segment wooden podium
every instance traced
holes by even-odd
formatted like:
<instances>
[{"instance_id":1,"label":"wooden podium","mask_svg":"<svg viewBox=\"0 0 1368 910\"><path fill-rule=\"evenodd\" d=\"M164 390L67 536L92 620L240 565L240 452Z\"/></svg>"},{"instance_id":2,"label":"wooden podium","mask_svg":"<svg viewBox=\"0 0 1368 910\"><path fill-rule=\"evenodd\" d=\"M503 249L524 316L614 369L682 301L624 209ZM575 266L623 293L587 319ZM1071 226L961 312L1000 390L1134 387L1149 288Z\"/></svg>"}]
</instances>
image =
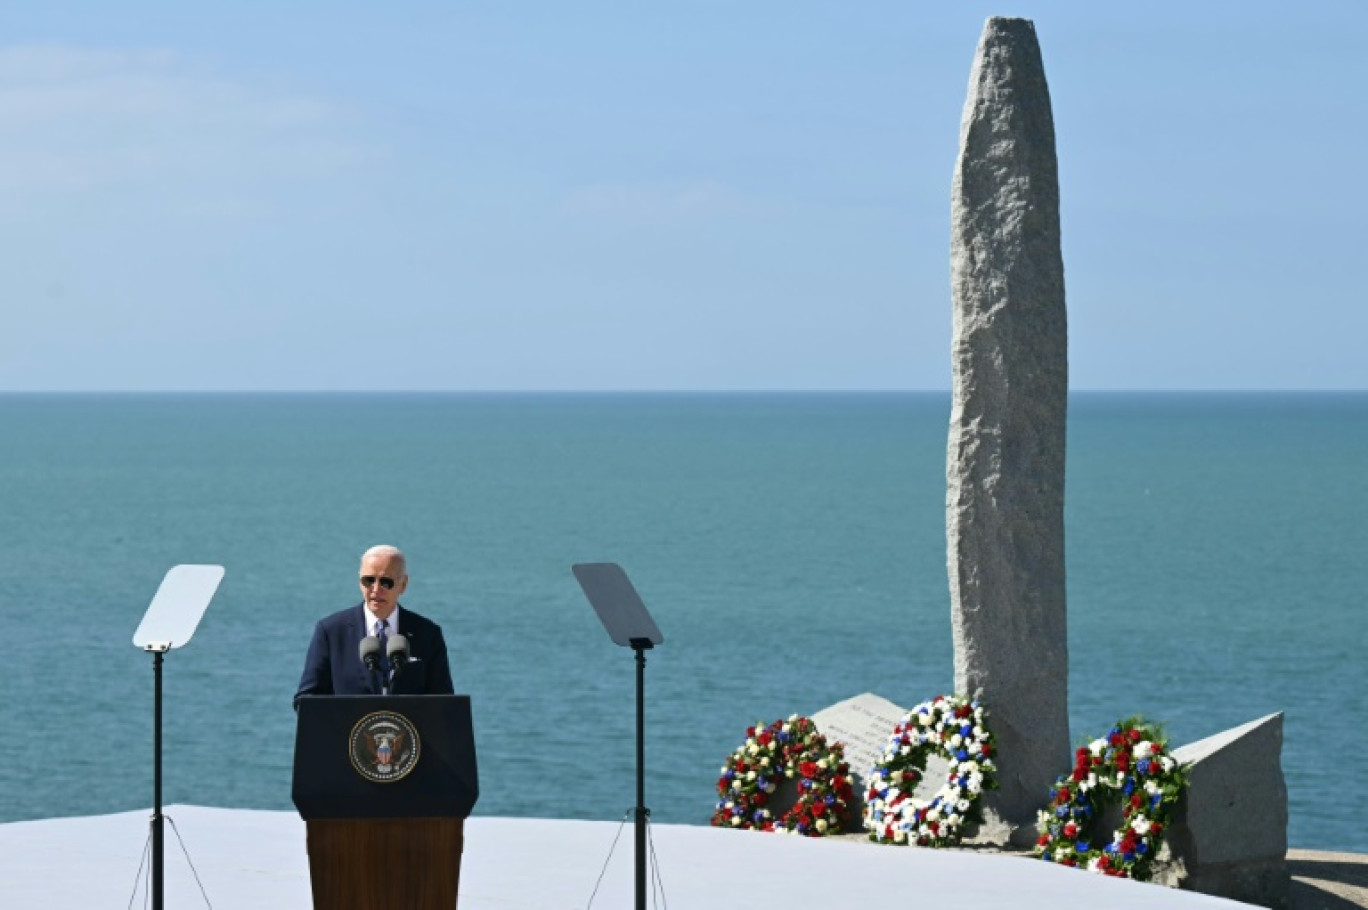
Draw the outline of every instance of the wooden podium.
<instances>
[{"instance_id":1,"label":"wooden podium","mask_svg":"<svg viewBox=\"0 0 1368 910\"><path fill-rule=\"evenodd\" d=\"M364 696L308 696L299 700L292 797L306 825L314 910L366 910L389 906L423 910L452 910L456 907L464 823L478 797L478 781L469 696L450 695Z\"/></svg>"}]
</instances>

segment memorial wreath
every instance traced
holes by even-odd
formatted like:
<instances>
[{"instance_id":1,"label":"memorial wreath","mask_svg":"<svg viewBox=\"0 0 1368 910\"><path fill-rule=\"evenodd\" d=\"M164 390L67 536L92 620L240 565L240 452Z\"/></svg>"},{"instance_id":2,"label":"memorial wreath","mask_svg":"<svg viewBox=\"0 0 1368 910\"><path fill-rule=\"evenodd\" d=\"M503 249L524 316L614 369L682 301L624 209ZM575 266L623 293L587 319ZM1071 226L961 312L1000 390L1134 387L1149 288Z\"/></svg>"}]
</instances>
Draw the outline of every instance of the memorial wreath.
<instances>
[{"instance_id":1,"label":"memorial wreath","mask_svg":"<svg viewBox=\"0 0 1368 910\"><path fill-rule=\"evenodd\" d=\"M942 696L914 707L893 729L881 761L869 772L863 823L872 840L882 843L941 847L959 844L965 824L982 820L978 799L983 790L996 788L993 738L987 727L985 709L980 703L957 696ZM924 775L928 756L938 753L950 762L946 781L930 801L916 800L912 794Z\"/></svg>"},{"instance_id":2,"label":"memorial wreath","mask_svg":"<svg viewBox=\"0 0 1368 910\"><path fill-rule=\"evenodd\" d=\"M717 784L719 799L710 823L715 826L790 832L813 837L841 833L853 792L841 742L829 744L810 718L794 715L787 719L748 728L746 742L728 757ZM776 819L773 797L781 780L796 780L798 794L795 802Z\"/></svg>"},{"instance_id":3,"label":"memorial wreath","mask_svg":"<svg viewBox=\"0 0 1368 910\"><path fill-rule=\"evenodd\" d=\"M1055 783L1049 808L1040 812L1036 854L1046 860L1111 876L1147 879L1172 813L1186 786L1185 769L1168 752L1159 726L1132 717L1117 724L1108 735L1076 749L1074 769ZM1119 803L1123 810L1123 822L1105 847L1093 847L1090 829L1105 806Z\"/></svg>"}]
</instances>

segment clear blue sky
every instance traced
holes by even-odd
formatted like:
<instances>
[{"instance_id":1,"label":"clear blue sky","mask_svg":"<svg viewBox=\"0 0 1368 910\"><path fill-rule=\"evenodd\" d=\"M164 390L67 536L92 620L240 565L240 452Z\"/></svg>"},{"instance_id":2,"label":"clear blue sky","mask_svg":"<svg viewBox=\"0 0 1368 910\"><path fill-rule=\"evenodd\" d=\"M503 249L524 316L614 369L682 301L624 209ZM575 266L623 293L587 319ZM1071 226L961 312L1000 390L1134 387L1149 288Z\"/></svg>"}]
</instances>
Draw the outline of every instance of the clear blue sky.
<instances>
[{"instance_id":1,"label":"clear blue sky","mask_svg":"<svg viewBox=\"0 0 1368 910\"><path fill-rule=\"evenodd\" d=\"M985 17L1018 14L1035 20L1055 104L1074 388L1368 388L1365 291L1368 3L830 2L257 2L10 2L0 8L0 389L945 389L950 385L949 190L969 69Z\"/></svg>"}]
</instances>

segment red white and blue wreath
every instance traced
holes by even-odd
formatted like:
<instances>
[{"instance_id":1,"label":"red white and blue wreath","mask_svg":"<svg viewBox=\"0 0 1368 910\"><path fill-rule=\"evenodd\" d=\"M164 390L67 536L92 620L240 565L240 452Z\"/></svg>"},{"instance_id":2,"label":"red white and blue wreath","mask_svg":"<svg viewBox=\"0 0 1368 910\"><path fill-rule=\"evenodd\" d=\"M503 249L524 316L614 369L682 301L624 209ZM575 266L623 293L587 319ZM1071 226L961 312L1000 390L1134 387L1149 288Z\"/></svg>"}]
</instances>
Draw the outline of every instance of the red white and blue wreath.
<instances>
[{"instance_id":1,"label":"red white and blue wreath","mask_svg":"<svg viewBox=\"0 0 1368 910\"><path fill-rule=\"evenodd\" d=\"M1107 875L1146 880L1172 814L1186 786L1185 770L1168 752L1159 728L1136 717L1118 723L1108 734L1076 750L1074 771L1058 780L1052 790L1050 807L1039 812L1039 837L1035 851L1042 859ZM1105 846L1095 845L1088 831L1103 806L1120 803L1125 819Z\"/></svg>"},{"instance_id":2,"label":"red white and blue wreath","mask_svg":"<svg viewBox=\"0 0 1368 910\"><path fill-rule=\"evenodd\" d=\"M993 741L986 722L987 714L981 703L956 696L942 696L914 707L894 728L881 761L869 772L863 823L871 839L881 843L938 847L958 845L966 824L982 821L978 798L984 790L997 788ZM950 761L946 781L930 801L915 800L913 794L925 771L927 759L935 753Z\"/></svg>"},{"instance_id":3,"label":"red white and blue wreath","mask_svg":"<svg viewBox=\"0 0 1368 910\"><path fill-rule=\"evenodd\" d=\"M719 799L710 823L715 826L789 832L813 837L840 833L853 793L843 743L828 743L810 718L794 715L787 719L748 728L746 742L727 758L717 785ZM797 780L798 797L791 807L780 807L782 813L776 820L772 798L781 779Z\"/></svg>"}]
</instances>

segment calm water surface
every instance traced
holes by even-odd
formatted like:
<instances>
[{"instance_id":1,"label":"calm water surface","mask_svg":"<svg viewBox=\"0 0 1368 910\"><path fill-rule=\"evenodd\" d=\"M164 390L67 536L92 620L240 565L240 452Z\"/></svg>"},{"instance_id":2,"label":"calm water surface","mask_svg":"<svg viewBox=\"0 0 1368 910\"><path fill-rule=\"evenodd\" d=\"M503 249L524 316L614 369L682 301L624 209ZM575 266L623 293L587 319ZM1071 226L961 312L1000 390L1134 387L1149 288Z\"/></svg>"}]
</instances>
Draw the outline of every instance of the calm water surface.
<instances>
[{"instance_id":1,"label":"calm water surface","mask_svg":"<svg viewBox=\"0 0 1368 910\"><path fill-rule=\"evenodd\" d=\"M294 726L290 704L313 621L355 601L356 556L369 544L392 541L409 551L413 580L404 602L445 626L457 688L473 696L482 788L477 814L616 819L633 803L633 658L610 643L569 572L575 561L615 561L626 567L667 638L647 663L649 804L659 821L706 824L717 767L753 722L820 708L868 690L908 706L950 689L952 664L944 537L944 466L949 397L943 394L803 395L0 396L0 544L11 568L0 602L10 629L10 760L0 763L0 821L134 809L151 805L151 661L129 639L166 568L181 562L220 562L228 575L192 643L166 660L166 801L288 810ZM1367 750L1364 591L1368 589L1368 395L1075 395L1071 404L1067 504L1072 727L1075 740L1095 735L1125 714L1162 720L1178 744L1278 711L1286 712L1285 766L1294 846L1368 851L1368 792L1354 769Z\"/></svg>"}]
</instances>

